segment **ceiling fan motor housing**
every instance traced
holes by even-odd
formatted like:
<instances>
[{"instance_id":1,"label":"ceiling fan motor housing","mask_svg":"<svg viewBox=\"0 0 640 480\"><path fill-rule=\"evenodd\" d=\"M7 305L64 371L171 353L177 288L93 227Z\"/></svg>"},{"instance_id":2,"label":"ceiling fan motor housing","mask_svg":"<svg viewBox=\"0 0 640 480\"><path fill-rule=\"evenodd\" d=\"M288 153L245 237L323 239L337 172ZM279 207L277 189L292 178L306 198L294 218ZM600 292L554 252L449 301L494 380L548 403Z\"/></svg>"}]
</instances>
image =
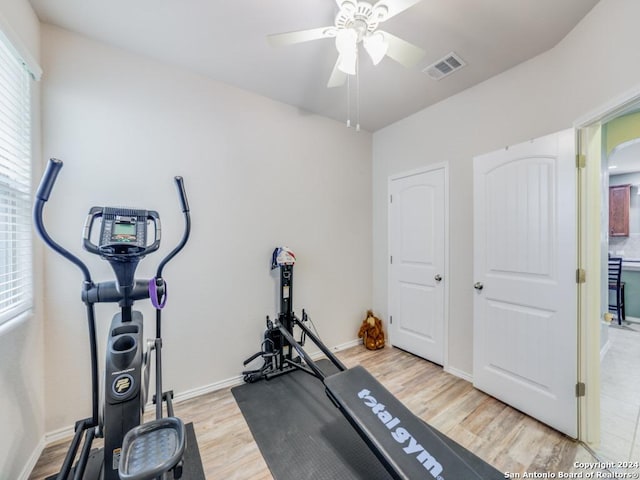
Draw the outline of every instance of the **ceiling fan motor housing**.
<instances>
[{"instance_id":1,"label":"ceiling fan motor housing","mask_svg":"<svg viewBox=\"0 0 640 480\"><path fill-rule=\"evenodd\" d=\"M357 41L360 42L366 35L375 31L381 22L385 20L388 14L388 8L380 2L373 5L367 2L355 2L351 0L347 0L341 4L340 10L336 16L335 21L335 26L339 29L353 29L358 35Z\"/></svg>"}]
</instances>

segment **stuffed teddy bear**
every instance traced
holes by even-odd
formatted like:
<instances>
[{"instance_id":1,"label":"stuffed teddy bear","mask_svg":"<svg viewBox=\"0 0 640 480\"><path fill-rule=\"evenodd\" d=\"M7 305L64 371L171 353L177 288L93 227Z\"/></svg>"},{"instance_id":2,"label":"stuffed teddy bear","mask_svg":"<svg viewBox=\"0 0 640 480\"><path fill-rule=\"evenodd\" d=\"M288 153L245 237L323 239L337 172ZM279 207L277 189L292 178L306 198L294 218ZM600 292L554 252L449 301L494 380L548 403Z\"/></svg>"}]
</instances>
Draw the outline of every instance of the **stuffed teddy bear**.
<instances>
[{"instance_id":1,"label":"stuffed teddy bear","mask_svg":"<svg viewBox=\"0 0 640 480\"><path fill-rule=\"evenodd\" d=\"M359 338L363 338L363 341L366 348L372 350L383 348L385 344L385 338L381 320L373 315L372 310L368 310L367 315L360 328L358 335Z\"/></svg>"}]
</instances>

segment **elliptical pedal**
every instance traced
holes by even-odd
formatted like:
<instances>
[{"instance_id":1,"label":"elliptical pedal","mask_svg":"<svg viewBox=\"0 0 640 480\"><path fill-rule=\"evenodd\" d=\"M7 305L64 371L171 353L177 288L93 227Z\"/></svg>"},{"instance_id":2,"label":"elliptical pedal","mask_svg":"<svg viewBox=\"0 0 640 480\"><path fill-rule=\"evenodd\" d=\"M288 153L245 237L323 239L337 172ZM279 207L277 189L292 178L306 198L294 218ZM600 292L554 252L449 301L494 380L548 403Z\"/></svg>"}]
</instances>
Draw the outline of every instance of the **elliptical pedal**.
<instances>
[{"instance_id":1,"label":"elliptical pedal","mask_svg":"<svg viewBox=\"0 0 640 480\"><path fill-rule=\"evenodd\" d=\"M118 470L121 480L149 480L162 475L179 466L186 447L186 434L185 427L182 421L176 417L167 417L143 424L129 431L124 438ZM177 468L174 472L174 478L181 478L181 469Z\"/></svg>"}]
</instances>

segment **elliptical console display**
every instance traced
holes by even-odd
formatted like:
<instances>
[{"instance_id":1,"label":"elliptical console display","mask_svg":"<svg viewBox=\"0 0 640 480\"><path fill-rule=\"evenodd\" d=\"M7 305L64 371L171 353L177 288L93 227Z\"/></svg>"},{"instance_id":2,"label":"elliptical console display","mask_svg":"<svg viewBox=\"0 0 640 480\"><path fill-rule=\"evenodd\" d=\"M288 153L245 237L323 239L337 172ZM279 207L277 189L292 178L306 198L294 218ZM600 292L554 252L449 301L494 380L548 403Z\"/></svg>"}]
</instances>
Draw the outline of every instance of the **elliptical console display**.
<instances>
[{"instance_id":1,"label":"elliptical console display","mask_svg":"<svg viewBox=\"0 0 640 480\"><path fill-rule=\"evenodd\" d=\"M127 256L143 256L153 252L159 248L160 242L160 219L157 211L151 211L136 209L105 207L94 207L90 210L85 226L84 239L84 248L91 252L106 257L118 258L126 261ZM98 218L102 219L98 246L91 242L91 232L94 222ZM147 246L147 227L150 222L153 224L155 237L151 244Z\"/></svg>"}]
</instances>

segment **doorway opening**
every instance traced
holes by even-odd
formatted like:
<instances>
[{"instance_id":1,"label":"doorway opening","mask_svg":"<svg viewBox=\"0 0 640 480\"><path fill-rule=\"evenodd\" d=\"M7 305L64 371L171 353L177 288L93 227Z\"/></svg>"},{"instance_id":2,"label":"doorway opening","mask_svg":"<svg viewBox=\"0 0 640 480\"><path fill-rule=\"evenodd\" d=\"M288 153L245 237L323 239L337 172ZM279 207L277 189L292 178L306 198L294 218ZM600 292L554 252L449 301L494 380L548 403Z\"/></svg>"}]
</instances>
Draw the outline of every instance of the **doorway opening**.
<instances>
[{"instance_id":1,"label":"doorway opening","mask_svg":"<svg viewBox=\"0 0 640 480\"><path fill-rule=\"evenodd\" d=\"M580 378L586 385L586 395L580 399L580 438L588 444L602 461L620 462L640 458L640 369L634 368L640 360L640 305L635 305L640 299L640 157L640 89L613 102L576 124L579 129L579 150L584 160L580 174L579 197L579 263L586 273L586 281L580 285ZM619 309L615 286L610 288L609 263L616 264L615 258L621 258L624 301L630 302ZM631 165L630 156L639 159L637 166Z\"/></svg>"},{"instance_id":2,"label":"doorway opening","mask_svg":"<svg viewBox=\"0 0 640 480\"><path fill-rule=\"evenodd\" d=\"M607 281L607 294L602 305L608 306L601 338L601 376L600 387L601 436L597 452L606 461L629 461L640 458L640 439L638 435L640 419L640 369L633 368L640 363L640 113L632 111L616 118L603 125L602 133L607 170L605 176L608 191L602 197L603 205L608 204L603 210L608 213L608 221L605 225L607 234L607 261L613 266L603 274L603 282ZM621 277L616 281L619 264ZM609 270L613 278L609 281Z\"/></svg>"}]
</instances>

